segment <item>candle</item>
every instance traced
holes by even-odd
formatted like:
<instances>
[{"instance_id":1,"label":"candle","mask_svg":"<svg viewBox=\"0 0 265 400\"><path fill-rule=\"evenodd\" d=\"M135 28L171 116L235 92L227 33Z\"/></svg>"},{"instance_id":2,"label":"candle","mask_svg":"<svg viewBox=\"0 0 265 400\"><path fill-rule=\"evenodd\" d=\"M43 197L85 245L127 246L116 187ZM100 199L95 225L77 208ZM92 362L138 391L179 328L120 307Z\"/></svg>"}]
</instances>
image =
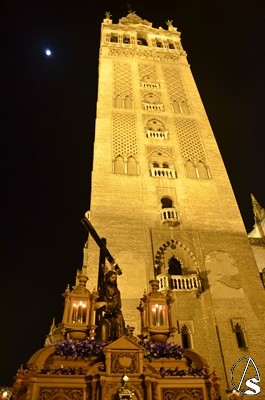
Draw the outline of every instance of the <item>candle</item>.
<instances>
[{"instance_id":1,"label":"candle","mask_svg":"<svg viewBox=\"0 0 265 400\"><path fill-rule=\"evenodd\" d=\"M75 323L77 322L77 305L75 302L73 305L73 311L72 322Z\"/></svg>"},{"instance_id":2,"label":"candle","mask_svg":"<svg viewBox=\"0 0 265 400\"><path fill-rule=\"evenodd\" d=\"M82 318L81 322L83 323L84 322L85 324L86 320L86 305L87 307L86 303L83 303L81 304L82 308Z\"/></svg>"},{"instance_id":3,"label":"candle","mask_svg":"<svg viewBox=\"0 0 265 400\"><path fill-rule=\"evenodd\" d=\"M159 307L159 315L160 313L159 317L159 321L160 325L164 326L162 325L164 325L163 316L163 307L161 304Z\"/></svg>"}]
</instances>

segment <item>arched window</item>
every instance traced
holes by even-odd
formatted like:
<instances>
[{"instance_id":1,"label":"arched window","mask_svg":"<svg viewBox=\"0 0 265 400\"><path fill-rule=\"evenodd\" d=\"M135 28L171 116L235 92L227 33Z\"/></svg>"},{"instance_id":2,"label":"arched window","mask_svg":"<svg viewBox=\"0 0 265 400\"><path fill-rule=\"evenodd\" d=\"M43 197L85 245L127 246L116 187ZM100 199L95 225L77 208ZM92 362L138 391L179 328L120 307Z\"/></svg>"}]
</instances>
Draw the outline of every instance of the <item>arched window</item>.
<instances>
[{"instance_id":1,"label":"arched window","mask_svg":"<svg viewBox=\"0 0 265 400\"><path fill-rule=\"evenodd\" d=\"M199 161L196 166L197 168L198 173L198 177L202 179L207 179L209 178L207 168L203 162Z\"/></svg>"},{"instance_id":2,"label":"arched window","mask_svg":"<svg viewBox=\"0 0 265 400\"><path fill-rule=\"evenodd\" d=\"M166 130L164 125L163 122L157 119L150 119L147 123L147 129L153 131L162 131L162 132Z\"/></svg>"},{"instance_id":3,"label":"arched window","mask_svg":"<svg viewBox=\"0 0 265 400\"><path fill-rule=\"evenodd\" d=\"M117 95L114 101L114 106L118 108L122 108L123 106L123 104L122 99L120 95Z\"/></svg>"},{"instance_id":4,"label":"arched window","mask_svg":"<svg viewBox=\"0 0 265 400\"><path fill-rule=\"evenodd\" d=\"M184 100L182 100L181 105L181 109L183 114L190 114L190 111L186 101Z\"/></svg>"},{"instance_id":5,"label":"arched window","mask_svg":"<svg viewBox=\"0 0 265 400\"><path fill-rule=\"evenodd\" d=\"M169 164L167 163L163 163L162 166L164 168L169 168Z\"/></svg>"},{"instance_id":6,"label":"arched window","mask_svg":"<svg viewBox=\"0 0 265 400\"><path fill-rule=\"evenodd\" d=\"M149 93L144 96L144 101L151 104L157 104L159 103L159 99L158 96L152 93Z\"/></svg>"},{"instance_id":7,"label":"arched window","mask_svg":"<svg viewBox=\"0 0 265 400\"><path fill-rule=\"evenodd\" d=\"M156 80L149 75L145 75L147 76L142 77L142 81L145 82L149 82L147 83L153 82Z\"/></svg>"},{"instance_id":8,"label":"arched window","mask_svg":"<svg viewBox=\"0 0 265 400\"><path fill-rule=\"evenodd\" d=\"M173 202L171 198L167 197L165 197L161 198L162 209L163 208L173 208Z\"/></svg>"},{"instance_id":9,"label":"arched window","mask_svg":"<svg viewBox=\"0 0 265 400\"><path fill-rule=\"evenodd\" d=\"M172 107L174 112L176 113L180 113L181 112L179 104L177 100L174 100L172 103Z\"/></svg>"},{"instance_id":10,"label":"arched window","mask_svg":"<svg viewBox=\"0 0 265 400\"><path fill-rule=\"evenodd\" d=\"M125 172L125 164L124 160L121 156L117 156L114 161L114 173L117 174L124 174Z\"/></svg>"},{"instance_id":11,"label":"arched window","mask_svg":"<svg viewBox=\"0 0 265 400\"><path fill-rule=\"evenodd\" d=\"M129 109L132 108L132 101L130 97L131 96L126 96L124 100L124 104L125 108Z\"/></svg>"},{"instance_id":12,"label":"arched window","mask_svg":"<svg viewBox=\"0 0 265 400\"><path fill-rule=\"evenodd\" d=\"M129 157L127 161L127 174L130 175L136 175L138 174L137 169L137 165L136 161L133 157Z\"/></svg>"},{"instance_id":13,"label":"arched window","mask_svg":"<svg viewBox=\"0 0 265 400\"><path fill-rule=\"evenodd\" d=\"M180 261L173 255L168 261L168 274L171 275L182 275L182 269Z\"/></svg>"},{"instance_id":14,"label":"arched window","mask_svg":"<svg viewBox=\"0 0 265 400\"><path fill-rule=\"evenodd\" d=\"M196 168L195 168L194 164L190 161L188 160L185 165L186 169L187 175L189 178L197 178Z\"/></svg>"}]
</instances>

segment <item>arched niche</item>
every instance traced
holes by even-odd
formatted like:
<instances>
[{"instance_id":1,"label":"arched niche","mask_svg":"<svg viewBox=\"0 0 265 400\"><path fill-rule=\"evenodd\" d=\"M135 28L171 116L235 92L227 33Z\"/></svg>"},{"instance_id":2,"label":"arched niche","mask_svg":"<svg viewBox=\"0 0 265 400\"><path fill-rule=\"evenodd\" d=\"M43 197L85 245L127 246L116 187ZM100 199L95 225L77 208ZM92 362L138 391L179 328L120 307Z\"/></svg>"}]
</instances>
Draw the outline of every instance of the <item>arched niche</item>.
<instances>
[{"instance_id":1,"label":"arched niche","mask_svg":"<svg viewBox=\"0 0 265 400\"><path fill-rule=\"evenodd\" d=\"M157 251L155 255L154 265L155 267L155 276L162 274L168 274L168 263L170 258L174 256L178 260L181 265L182 269L182 274L185 275L185 274L198 273L198 264L196 259L193 253L188 246L181 242L174 239L172 239L163 243Z\"/></svg>"}]
</instances>

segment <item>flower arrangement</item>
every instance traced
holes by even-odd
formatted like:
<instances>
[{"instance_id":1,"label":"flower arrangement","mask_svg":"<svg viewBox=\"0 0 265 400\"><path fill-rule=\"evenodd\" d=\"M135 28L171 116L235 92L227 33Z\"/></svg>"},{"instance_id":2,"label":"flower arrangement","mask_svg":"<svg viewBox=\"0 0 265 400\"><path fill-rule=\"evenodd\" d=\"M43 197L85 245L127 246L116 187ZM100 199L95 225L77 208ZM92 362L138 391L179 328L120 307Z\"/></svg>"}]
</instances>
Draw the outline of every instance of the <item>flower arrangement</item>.
<instances>
[{"instance_id":1,"label":"flower arrangement","mask_svg":"<svg viewBox=\"0 0 265 400\"><path fill-rule=\"evenodd\" d=\"M94 340L88 339L82 341L78 341L71 339L55 343L55 347L56 349L55 354L61 356L79 358L86 360L90 359L94 356L99 359L103 359L104 357L103 349L108 343L103 342L98 340Z\"/></svg>"},{"instance_id":2,"label":"flower arrangement","mask_svg":"<svg viewBox=\"0 0 265 400\"><path fill-rule=\"evenodd\" d=\"M140 345L147 350L145 357L149 359L150 360L162 358L172 358L177 359L179 360L183 358L183 350L180 345L164 342L153 342L143 340L139 342Z\"/></svg>"}]
</instances>

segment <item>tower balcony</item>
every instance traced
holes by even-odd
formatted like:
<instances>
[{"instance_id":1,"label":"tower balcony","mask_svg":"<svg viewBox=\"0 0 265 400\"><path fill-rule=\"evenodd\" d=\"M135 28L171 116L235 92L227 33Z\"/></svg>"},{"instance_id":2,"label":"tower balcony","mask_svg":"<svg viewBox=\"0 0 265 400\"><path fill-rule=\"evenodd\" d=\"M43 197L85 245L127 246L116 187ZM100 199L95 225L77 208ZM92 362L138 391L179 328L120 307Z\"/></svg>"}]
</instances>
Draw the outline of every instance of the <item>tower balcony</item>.
<instances>
[{"instance_id":1,"label":"tower balcony","mask_svg":"<svg viewBox=\"0 0 265 400\"><path fill-rule=\"evenodd\" d=\"M197 274L181 275L172 275L170 276L165 274L161 274L156 276L156 278L159 282L159 291L163 290L183 291L181 292L188 291L193 291L200 292L201 290L201 284L199 276Z\"/></svg>"},{"instance_id":2,"label":"tower balcony","mask_svg":"<svg viewBox=\"0 0 265 400\"><path fill-rule=\"evenodd\" d=\"M164 107L163 104L157 104L147 103L143 102L143 106L144 110L149 111L164 111Z\"/></svg>"},{"instance_id":3,"label":"tower balcony","mask_svg":"<svg viewBox=\"0 0 265 400\"><path fill-rule=\"evenodd\" d=\"M146 135L147 138L164 139L168 139L168 131L159 131L147 130Z\"/></svg>"},{"instance_id":4,"label":"tower balcony","mask_svg":"<svg viewBox=\"0 0 265 400\"><path fill-rule=\"evenodd\" d=\"M160 213L161 216L161 220L162 224L167 224L171 226L175 226L180 223L178 211L174 208L163 208Z\"/></svg>"},{"instance_id":5,"label":"tower balcony","mask_svg":"<svg viewBox=\"0 0 265 400\"><path fill-rule=\"evenodd\" d=\"M176 173L174 169L172 168L155 167L151 167L150 172L152 177L171 178L176 178Z\"/></svg>"},{"instance_id":6,"label":"tower balcony","mask_svg":"<svg viewBox=\"0 0 265 400\"><path fill-rule=\"evenodd\" d=\"M144 89L160 89L160 87L159 83L153 82L141 82L141 87Z\"/></svg>"}]
</instances>

